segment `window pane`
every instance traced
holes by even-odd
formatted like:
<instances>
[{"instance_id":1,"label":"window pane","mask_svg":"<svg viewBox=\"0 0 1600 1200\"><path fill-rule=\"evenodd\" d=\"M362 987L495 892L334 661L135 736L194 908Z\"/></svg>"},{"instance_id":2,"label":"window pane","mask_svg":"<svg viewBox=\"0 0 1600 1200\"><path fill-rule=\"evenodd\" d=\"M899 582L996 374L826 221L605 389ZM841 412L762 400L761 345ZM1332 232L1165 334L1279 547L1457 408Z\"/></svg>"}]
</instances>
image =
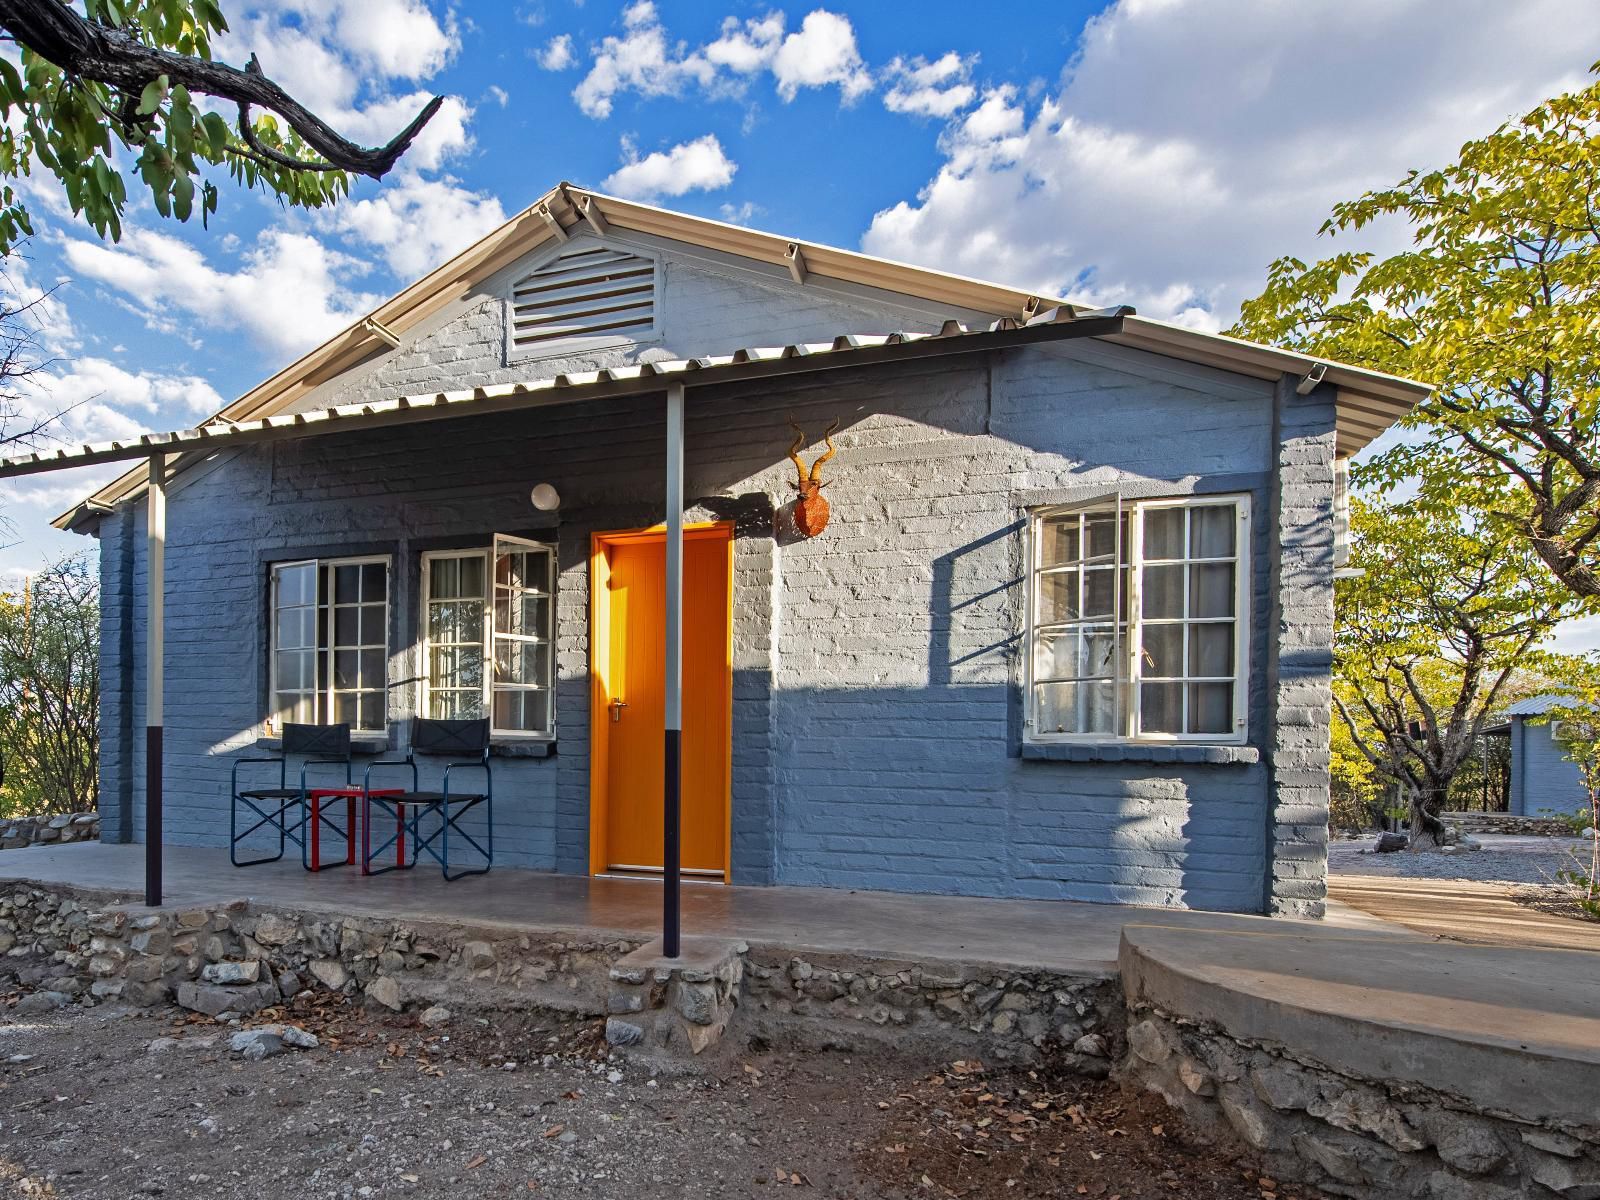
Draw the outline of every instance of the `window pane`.
<instances>
[{"instance_id":1,"label":"window pane","mask_svg":"<svg viewBox=\"0 0 1600 1200\"><path fill-rule=\"evenodd\" d=\"M482 691L463 691L430 691L429 716L435 719L478 719L482 717Z\"/></svg>"},{"instance_id":2,"label":"window pane","mask_svg":"<svg viewBox=\"0 0 1600 1200\"><path fill-rule=\"evenodd\" d=\"M359 727L359 709L357 695L353 692L337 692L334 697L334 724L349 724L353 727Z\"/></svg>"},{"instance_id":3,"label":"window pane","mask_svg":"<svg viewBox=\"0 0 1600 1200\"><path fill-rule=\"evenodd\" d=\"M1045 521L1041 525L1041 538L1040 559L1041 565L1056 565L1078 561L1079 555L1079 516L1074 514Z\"/></svg>"},{"instance_id":4,"label":"window pane","mask_svg":"<svg viewBox=\"0 0 1600 1200\"><path fill-rule=\"evenodd\" d=\"M360 658L360 686L364 689L382 689L386 683L386 652L381 649L367 649L359 652Z\"/></svg>"},{"instance_id":5,"label":"window pane","mask_svg":"<svg viewBox=\"0 0 1600 1200\"><path fill-rule=\"evenodd\" d=\"M1142 731L1147 733L1176 734L1183 732L1182 707L1184 685L1179 683L1145 683L1140 685L1140 715Z\"/></svg>"},{"instance_id":6,"label":"window pane","mask_svg":"<svg viewBox=\"0 0 1600 1200\"><path fill-rule=\"evenodd\" d=\"M315 610L311 608L292 608L278 611L276 618L275 646L280 649L290 649L314 645L314 630Z\"/></svg>"},{"instance_id":7,"label":"window pane","mask_svg":"<svg viewBox=\"0 0 1600 1200\"><path fill-rule=\"evenodd\" d=\"M1084 571L1084 583L1083 616L1087 618L1111 617L1115 596L1115 572L1113 568L1099 568Z\"/></svg>"},{"instance_id":8,"label":"window pane","mask_svg":"<svg viewBox=\"0 0 1600 1200\"><path fill-rule=\"evenodd\" d=\"M495 683L543 684L549 647L543 643L535 643L500 641L495 645Z\"/></svg>"},{"instance_id":9,"label":"window pane","mask_svg":"<svg viewBox=\"0 0 1600 1200\"><path fill-rule=\"evenodd\" d=\"M523 636L546 636L547 628L545 614L548 601L545 597L522 593L501 593L495 601L495 632Z\"/></svg>"},{"instance_id":10,"label":"window pane","mask_svg":"<svg viewBox=\"0 0 1600 1200\"><path fill-rule=\"evenodd\" d=\"M1235 535L1237 523L1234 505L1208 505L1190 509L1190 558L1232 557L1235 552Z\"/></svg>"},{"instance_id":11,"label":"window pane","mask_svg":"<svg viewBox=\"0 0 1600 1200\"><path fill-rule=\"evenodd\" d=\"M381 604L366 604L360 608L360 644L372 646L387 646L386 631L384 627L386 614L385 606Z\"/></svg>"},{"instance_id":12,"label":"window pane","mask_svg":"<svg viewBox=\"0 0 1600 1200\"><path fill-rule=\"evenodd\" d=\"M352 689L358 686L358 652L351 650L335 650L333 655L334 687L338 689Z\"/></svg>"},{"instance_id":13,"label":"window pane","mask_svg":"<svg viewBox=\"0 0 1600 1200\"><path fill-rule=\"evenodd\" d=\"M1161 565L1145 567L1142 576L1142 614L1146 619L1164 619L1181 618L1184 614L1184 565Z\"/></svg>"},{"instance_id":14,"label":"window pane","mask_svg":"<svg viewBox=\"0 0 1600 1200\"><path fill-rule=\"evenodd\" d=\"M333 583L333 592L332 599L334 603L353 603L359 600L359 581L361 569L359 565L348 564L332 567Z\"/></svg>"},{"instance_id":15,"label":"window pane","mask_svg":"<svg viewBox=\"0 0 1600 1200\"><path fill-rule=\"evenodd\" d=\"M1085 529L1087 541L1087 558L1100 558L1113 559L1116 553L1116 545L1117 515L1113 512L1085 514Z\"/></svg>"},{"instance_id":16,"label":"window pane","mask_svg":"<svg viewBox=\"0 0 1600 1200\"><path fill-rule=\"evenodd\" d=\"M278 652L276 659L276 686L280 692L303 691L312 688L311 670L312 654L306 651Z\"/></svg>"},{"instance_id":17,"label":"window pane","mask_svg":"<svg viewBox=\"0 0 1600 1200\"><path fill-rule=\"evenodd\" d=\"M1189 711L1190 733L1231 733L1233 729L1233 685L1228 683L1189 684Z\"/></svg>"},{"instance_id":18,"label":"window pane","mask_svg":"<svg viewBox=\"0 0 1600 1200\"><path fill-rule=\"evenodd\" d=\"M1055 624L1074 619L1079 615L1078 604L1079 571L1069 570L1040 575L1039 584L1039 608L1037 619L1041 624Z\"/></svg>"},{"instance_id":19,"label":"window pane","mask_svg":"<svg viewBox=\"0 0 1600 1200\"><path fill-rule=\"evenodd\" d=\"M434 558L429 561L428 589L430 600L445 600L459 598L461 585L460 574L462 560L451 558Z\"/></svg>"},{"instance_id":20,"label":"window pane","mask_svg":"<svg viewBox=\"0 0 1600 1200\"><path fill-rule=\"evenodd\" d=\"M1085 626L1043 633L1038 638L1035 650L1034 676L1039 679L1071 679L1097 676L1110 678L1114 675L1116 638L1113 628L1108 626Z\"/></svg>"},{"instance_id":21,"label":"window pane","mask_svg":"<svg viewBox=\"0 0 1600 1200\"><path fill-rule=\"evenodd\" d=\"M1142 653L1141 672L1144 677L1180 677L1184 674L1182 668L1183 646L1183 624L1149 624L1142 626Z\"/></svg>"},{"instance_id":22,"label":"window pane","mask_svg":"<svg viewBox=\"0 0 1600 1200\"><path fill-rule=\"evenodd\" d=\"M359 610L354 607L337 607L334 611L334 635L335 645L350 646L359 643Z\"/></svg>"},{"instance_id":23,"label":"window pane","mask_svg":"<svg viewBox=\"0 0 1600 1200\"><path fill-rule=\"evenodd\" d=\"M315 589L316 565L308 564L276 568L274 572L277 582L277 602L280 607L296 605L311 605L316 602Z\"/></svg>"},{"instance_id":24,"label":"window pane","mask_svg":"<svg viewBox=\"0 0 1600 1200\"><path fill-rule=\"evenodd\" d=\"M452 560L458 564L460 575L460 596L473 598L482 598L485 594L484 559L483 555L474 555L470 557Z\"/></svg>"},{"instance_id":25,"label":"window pane","mask_svg":"<svg viewBox=\"0 0 1600 1200\"><path fill-rule=\"evenodd\" d=\"M482 651L476 646L457 647L435 647L430 650L430 687L453 688L482 688Z\"/></svg>"},{"instance_id":26,"label":"window pane","mask_svg":"<svg viewBox=\"0 0 1600 1200\"><path fill-rule=\"evenodd\" d=\"M1184 557L1184 510L1180 508L1152 508L1144 511L1143 556L1146 561L1162 559L1180 559Z\"/></svg>"},{"instance_id":27,"label":"window pane","mask_svg":"<svg viewBox=\"0 0 1600 1200\"><path fill-rule=\"evenodd\" d=\"M1234 615L1234 564L1229 563L1195 565L1191 567L1189 615L1193 617L1228 617Z\"/></svg>"},{"instance_id":28,"label":"window pane","mask_svg":"<svg viewBox=\"0 0 1600 1200\"><path fill-rule=\"evenodd\" d=\"M373 730L379 730L385 728L385 696L383 692L364 693L358 697L359 720L355 723L357 728Z\"/></svg>"},{"instance_id":29,"label":"window pane","mask_svg":"<svg viewBox=\"0 0 1600 1200\"><path fill-rule=\"evenodd\" d=\"M1114 684L1108 682L1090 683L1049 683L1036 685L1035 728L1036 733L1096 733L1113 734L1116 728Z\"/></svg>"},{"instance_id":30,"label":"window pane","mask_svg":"<svg viewBox=\"0 0 1600 1200\"><path fill-rule=\"evenodd\" d=\"M430 641L447 643L456 642L480 643L482 639L482 617L483 611L481 601L469 600L448 602L430 605L428 637Z\"/></svg>"},{"instance_id":31,"label":"window pane","mask_svg":"<svg viewBox=\"0 0 1600 1200\"><path fill-rule=\"evenodd\" d=\"M498 729L532 732L544 731L548 726L548 692L529 692L495 691L493 726Z\"/></svg>"},{"instance_id":32,"label":"window pane","mask_svg":"<svg viewBox=\"0 0 1600 1200\"><path fill-rule=\"evenodd\" d=\"M380 563L362 564L361 600L369 602L384 601L387 597L387 575L386 564Z\"/></svg>"},{"instance_id":33,"label":"window pane","mask_svg":"<svg viewBox=\"0 0 1600 1200\"><path fill-rule=\"evenodd\" d=\"M1232 676L1234 671L1234 640L1232 623L1224 624L1194 624L1190 628L1189 676Z\"/></svg>"}]
</instances>

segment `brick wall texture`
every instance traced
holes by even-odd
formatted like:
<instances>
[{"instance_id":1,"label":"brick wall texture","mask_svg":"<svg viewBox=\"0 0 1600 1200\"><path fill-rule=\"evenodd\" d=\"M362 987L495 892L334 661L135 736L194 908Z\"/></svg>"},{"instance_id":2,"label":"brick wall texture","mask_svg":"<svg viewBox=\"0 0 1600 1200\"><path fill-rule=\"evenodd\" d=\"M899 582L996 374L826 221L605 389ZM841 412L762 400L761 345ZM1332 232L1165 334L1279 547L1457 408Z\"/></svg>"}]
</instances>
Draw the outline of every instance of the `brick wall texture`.
<instances>
[{"instance_id":1,"label":"brick wall texture","mask_svg":"<svg viewBox=\"0 0 1600 1200\"><path fill-rule=\"evenodd\" d=\"M1100 342L1073 342L909 365L841 371L752 388L689 390L686 487L694 518L735 520L733 881L1103 901L1316 915L1324 896L1332 530L1333 400ZM381 553L392 556L390 725L395 746L416 706L419 555L429 549L485 543L494 531L553 539L558 552L557 743L550 757L496 759L496 843L498 864L585 873L589 850L589 561L591 533L661 520L663 405L641 397L248 448L185 467L170 491L167 567L166 835L174 845L225 845L229 757L255 744L266 705L267 564L310 555ZM1247 491L1254 505L1249 738L1261 761L1239 765L1031 761L1019 755L1023 523L1028 504L1098 486L1147 495ZM401 346L318 390L299 407L448 389L585 367L902 328L934 329L950 310L815 280L804 286L670 243L630 241L662 260L661 328L641 344L508 363L501 296L523 265L487 282ZM106 682L101 801L106 838L140 840L143 826L144 516L138 501L101 520ZM833 522L819 539L801 540L774 513L790 500L789 418L815 435L837 417L839 455L825 468ZM541 480L561 491L559 514L536 513L526 495Z\"/></svg>"}]
</instances>

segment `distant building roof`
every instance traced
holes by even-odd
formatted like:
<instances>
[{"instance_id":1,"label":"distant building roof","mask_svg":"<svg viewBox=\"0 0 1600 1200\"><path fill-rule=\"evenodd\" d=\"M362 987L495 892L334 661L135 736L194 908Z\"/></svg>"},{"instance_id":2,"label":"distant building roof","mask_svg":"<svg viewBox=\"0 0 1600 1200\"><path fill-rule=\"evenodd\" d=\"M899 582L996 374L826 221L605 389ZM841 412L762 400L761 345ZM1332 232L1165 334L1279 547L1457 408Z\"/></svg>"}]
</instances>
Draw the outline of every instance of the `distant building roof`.
<instances>
[{"instance_id":1,"label":"distant building roof","mask_svg":"<svg viewBox=\"0 0 1600 1200\"><path fill-rule=\"evenodd\" d=\"M1547 693L1517 701L1506 707L1502 714L1508 718L1512 717L1542 715L1559 706L1574 704L1574 696L1552 693Z\"/></svg>"}]
</instances>

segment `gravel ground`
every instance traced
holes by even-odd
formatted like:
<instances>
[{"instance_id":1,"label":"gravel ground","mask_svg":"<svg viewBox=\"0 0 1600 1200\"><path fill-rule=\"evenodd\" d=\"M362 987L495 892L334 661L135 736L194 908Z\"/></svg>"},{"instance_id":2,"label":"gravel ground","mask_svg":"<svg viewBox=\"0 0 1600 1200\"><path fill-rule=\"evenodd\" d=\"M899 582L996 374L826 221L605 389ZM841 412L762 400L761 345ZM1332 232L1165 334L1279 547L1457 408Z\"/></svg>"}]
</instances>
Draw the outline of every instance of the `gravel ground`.
<instances>
[{"instance_id":1,"label":"gravel ground","mask_svg":"<svg viewBox=\"0 0 1600 1200\"><path fill-rule=\"evenodd\" d=\"M1473 835L1484 849L1446 854L1435 851L1414 853L1407 851L1382 854L1371 852L1376 837L1333 841L1329 847L1329 873L1410 878L1452 879L1521 884L1554 884L1558 870L1589 862L1589 843L1583 839L1494 834Z\"/></svg>"},{"instance_id":2,"label":"gravel ground","mask_svg":"<svg viewBox=\"0 0 1600 1200\"><path fill-rule=\"evenodd\" d=\"M413 1017L371 1016L339 1002L301 998L279 1017L318 1035L321 1046L248 1062L227 1048L231 1029L178 1011L155 1015L71 1007L37 1018L9 1011L18 997L3 978L14 962L0 958L0 1197L364 1200L369 1197L561 1196L613 1198L758 1196L899 1197L1183 1197L1198 1200L1308 1200L1306 1190L1283 1187L1191 1139L1180 1121L1152 1095L1126 1096L1112 1083L894 1056L783 1052L757 1045L701 1070L667 1072L609 1057L595 1025L524 1015L487 1024L460 1015L427 1030Z\"/></svg>"}]
</instances>

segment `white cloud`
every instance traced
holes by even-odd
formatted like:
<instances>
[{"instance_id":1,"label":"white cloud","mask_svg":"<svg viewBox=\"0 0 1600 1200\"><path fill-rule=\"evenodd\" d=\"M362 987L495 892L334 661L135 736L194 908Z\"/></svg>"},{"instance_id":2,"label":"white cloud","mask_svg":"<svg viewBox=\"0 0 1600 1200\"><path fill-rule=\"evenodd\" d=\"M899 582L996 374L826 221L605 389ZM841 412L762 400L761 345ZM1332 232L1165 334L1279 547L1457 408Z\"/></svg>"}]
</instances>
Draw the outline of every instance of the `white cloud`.
<instances>
[{"instance_id":1,"label":"white cloud","mask_svg":"<svg viewBox=\"0 0 1600 1200\"><path fill-rule=\"evenodd\" d=\"M694 49L668 35L652 0L637 0L624 11L622 36L607 35L593 52L590 69L574 91L573 97L585 114L601 120L612 115L614 96L631 91L643 96L676 96L692 85L713 96L739 95L753 76L770 71L780 97L791 102L801 88L839 87L843 101L849 104L874 86L872 78L863 63L849 19L820 8L806 15L799 30L785 35L786 17L778 10L743 22L727 17L716 40Z\"/></svg>"},{"instance_id":2,"label":"white cloud","mask_svg":"<svg viewBox=\"0 0 1600 1200\"><path fill-rule=\"evenodd\" d=\"M490 84L485 93L485 98L491 101L501 108L505 108L508 104L510 97L508 92L501 86Z\"/></svg>"},{"instance_id":3,"label":"white cloud","mask_svg":"<svg viewBox=\"0 0 1600 1200\"><path fill-rule=\"evenodd\" d=\"M110 246L79 240L67 240L62 251L75 274L95 280L115 291L157 332L183 335L193 326L243 330L269 351L282 356L298 354L330 336L376 305L379 296L351 291L349 281L367 271L367 264L333 250L308 234L267 229L236 271L214 267L193 245L167 234L131 227L119 245Z\"/></svg>"},{"instance_id":4,"label":"white cloud","mask_svg":"<svg viewBox=\"0 0 1600 1200\"><path fill-rule=\"evenodd\" d=\"M747 226L752 224L754 220L766 211L764 207L751 201L745 201L738 204L725 203L720 206L719 211L722 220L731 224Z\"/></svg>"},{"instance_id":5,"label":"white cloud","mask_svg":"<svg viewBox=\"0 0 1600 1200\"><path fill-rule=\"evenodd\" d=\"M452 175L433 180L404 169L374 198L342 202L332 209L328 219L332 226L382 250L391 271L406 281L422 276L503 223L506 217L497 197L467 189Z\"/></svg>"},{"instance_id":6,"label":"white cloud","mask_svg":"<svg viewBox=\"0 0 1600 1200\"><path fill-rule=\"evenodd\" d=\"M676 196L697 190L714 190L730 183L738 167L726 155L717 138L709 134L693 141L673 146L670 150L638 158L630 142L624 140L625 164L603 181L604 189L622 197L640 199L662 196Z\"/></svg>"},{"instance_id":7,"label":"white cloud","mask_svg":"<svg viewBox=\"0 0 1600 1200\"><path fill-rule=\"evenodd\" d=\"M1600 33L1600 8L1585 0L1534 0L1509 8L1492 0L1459 0L1447 22L1428 0L1123 0L1090 22L1058 89L1030 102L1011 86L992 89L947 128L940 145L946 161L915 199L878 212L862 242L868 251L1094 302L1132 301L1145 313L1215 329L1232 321L1240 301L1260 289L1268 261L1282 254L1314 255L1331 251L1314 233L1334 202L1394 181L1408 169L1449 162L1461 143L1557 92L1582 83ZM1381 250L1398 246L1402 230L1377 230L1364 239Z\"/></svg>"},{"instance_id":8,"label":"white cloud","mask_svg":"<svg viewBox=\"0 0 1600 1200\"><path fill-rule=\"evenodd\" d=\"M919 57L908 60L896 57L885 70L885 77L891 84L884 96L884 106L893 112L947 118L969 106L978 94L970 79L971 67L976 55L966 59L952 51L932 62Z\"/></svg>"},{"instance_id":9,"label":"white cloud","mask_svg":"<svg viewBox=\"0 0 1600 1200\"><path fill-rule=\"evenodd\" d=\"M862 63L851 22L845 16L818 9L804 17L800 31L785 38L773 58L772 68L780 96L787 101L792 101L800 88L838 85L847 104L873 88L872 79Z\"/></svg>"},{"instance_id":10,"label":"white cloud","mask_svg":"<svg viewBox=\"0 0 1600 1200\"><path fill-rule=\"evenodd\" d=\"M572 39L570 34L562 34L552 38L535 56L536 61L541 68L548 71L557 72L569 69L576 61L572 46Z\"/></svg>"},{"instance_id":11,"label":"white cloud","mask_svg":"<svg viewBox=\"0 0 1600 1200\"><path fill-rule=\"evenodd\" d=\"M452 15L442 24L423 0L270 0L260 7L274 15L293 14L294 23L322 42L337 46L362 67L386 76L414 80L427 79L442 69L454 58L462 44Z\"/></svg>"}]
</instances>

